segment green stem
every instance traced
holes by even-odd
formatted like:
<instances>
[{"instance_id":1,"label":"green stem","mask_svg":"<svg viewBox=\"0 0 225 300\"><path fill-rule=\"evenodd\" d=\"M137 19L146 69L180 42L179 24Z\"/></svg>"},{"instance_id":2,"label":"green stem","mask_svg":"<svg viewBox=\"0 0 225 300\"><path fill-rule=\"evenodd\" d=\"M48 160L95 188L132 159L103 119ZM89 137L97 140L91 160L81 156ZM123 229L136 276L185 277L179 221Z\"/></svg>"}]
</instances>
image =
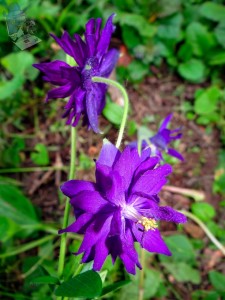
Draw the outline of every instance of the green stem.
<instances>
[{"instance_id":1,"label":"green stem","mask_svg":"<svg viewBox=\"0 0 225 300\"><path fill-rule=\"evenodd\" d=\"M33 241L24 245L17 247L15 250L9 251L6 253L0 254L0 258L3 258L19 254L20 253L27 251L36 247L54 238L54 235L51 235L47 236L38 240Z\"/></svg>"},{"instance_id":2,"label":"green stem","mask_svg":"<svg viewBox=\"0 0 225 300\"><path fill-rule=\"evenodd\" d=\"M76 153L76 129L75 127L71 127L71 158L70 165L69 180L74 179L75 175L75 171ZM64 233L61 235L61 239L59 257L58 274L59 278L61 278L63 274L64 265L65 261L66 247L66 241L67 235L68 234ZM70 208L69 198L66 198L65 208L64 213L63 223L62 227L65 228L69 225L68 224Z\"/></svg>"},{"instance_id":3,"label":"green stem","mask_svg":"<svg viewBox=\"0 0 225 300\"><path fill-rule=\"evenodd\" d=\"M2 169L0 170L0 174L5 173L15 173L30 172L47 171L51 170L55 171L59 170L63 170L67 171L68 169L68 167L66 166L47 166L45 167L35 167L19 168L14 168Z\"/></svg>"},{"instance_id":4,"label":"green stem","mask_svg":"<svg viewBox=\"0 0 225 300\"><path fill-rule=\"evenodd\" d=\"M201 220L191 213L186 211L181 210L180 212L182 213L197 223L204 231L209 238L225 256L225 249L224 247L216 238L211 232L208 228Z\"/></svg>"},{"instance_id":5,"label":"green stem","mask_svg":"<svg viewBox=\"0 0 225 300\"><path fill-rule=\"evenodd\" d=\"M138 300L143 300L144 296L144 278L145 262L145 251L142 247L141 250L141 260L142 270L140 272L139 287L139 293Z\"/></svg>"},{"instance_id":6,"label":"green stem","mask_svg":"<svg viewBox=\"0 0 225 300\"><path fill-rule=\"evenodd\" d=\"M125 127L127 119L129 106L129 100L128 95L124 87L117 82L113 80L101 77L95 77L92 77L92 81L95 82L103 83L111 85L119 89L120 90L124 100L124 111L120 127L118 138L116 143L116 147L119 148L122 140Z\"/></svg>"}]
</instances>

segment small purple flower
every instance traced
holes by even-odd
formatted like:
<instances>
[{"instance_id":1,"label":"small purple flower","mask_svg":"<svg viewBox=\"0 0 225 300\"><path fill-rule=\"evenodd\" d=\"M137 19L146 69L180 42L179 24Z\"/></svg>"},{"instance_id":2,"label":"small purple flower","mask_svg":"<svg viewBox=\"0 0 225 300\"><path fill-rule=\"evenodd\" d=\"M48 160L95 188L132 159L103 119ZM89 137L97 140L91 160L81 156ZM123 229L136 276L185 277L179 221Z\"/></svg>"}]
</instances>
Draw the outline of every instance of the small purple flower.
<instances>
[{"instance_id":1,"label":"small purple flower","mask_svg":"<svg viewBox=\"0 0 225 300\"><path fill-rule=\"evenodd\" d=\"M76 126L82 114L84 115L83 123L88 125L88 128L92 128L94 132L99 133L98 122L98 116L102 111L105 105L105 95L107 87L105 84L92 82L92 77L96 76L103 77L108 77L115 66L119 55L118 51L114 49L108 50L112 33L114 32L115 28L112 23L114 15L110 15L102 31L100 30L102 21L100 18L96 19L90 19L86 25L85 38L84 42L78 34L74 34L73 40L65 30L61 38L59 38L52 34L51 35L65 52L67 54L74 58L77 66L73 67L62 61L57 60L49 63L34 64L34 67L45 73L43 79L59 87L48 92L46 102L49 99L70 97L68 102L65 107L65 112L62 117L67 118L66 124Z\"/></svg>"},{"instance_id":2,"label":"small purple flower","mask_svg":"<svg viewBox=\"0 0 225 300\"><path fill-rule=\"evenodd\" d=\"M175 157L180 160L183 161L184 159L182 155L174 149L172 148L168 148L168 145L174 140L180 139L182 137L181 128L179 128L172 130L166 128L173 116L172 112L164 119L157 133L147 141L143 140L141 144L141 148L144 149L148 147L150 147L151 151L151 155L155 155L159 157L161 161L162 159L163 161L163 157L162 153L165 152L171 156ZM133 148L137 147L137 142L132 142L128 145Z\"/></svg>"},{"instance_id":3,"label":"small purple flower","mask_svg":"<svg viewBox=\"0 0 225 300\"><path fill-rule=\"evenodd\" d=\"M158 194L163 186L167 181L166 177L172 170L170 165L166 164L158 167L159 157L149 157L150 153L149 149L144 150L139 157L137 149L132 149L128 145L122 153L111 143L105 143L101 151L99 158L96 162L96 183L79 180L71 180L63 184L61 187L62 192L71 199L70 202L74 209L76 221L66 228L59 232L73 232L84 234L84 239L76 255L83 253L82 262L84 263L94 260L93 268L97 271L100 270L107 256L111 255L113 264L118 256L123 262L127 271L132 274L135 274L135 266L141 268L137 253L134 247L135 242L140 243L141 247L148 251L168 255L172 255L160 235L157 223L161 220L170 221L178 223L182 223L186 222L186 217L182 214L167 206L160 207Z\"/></svg>"}]
</instances>

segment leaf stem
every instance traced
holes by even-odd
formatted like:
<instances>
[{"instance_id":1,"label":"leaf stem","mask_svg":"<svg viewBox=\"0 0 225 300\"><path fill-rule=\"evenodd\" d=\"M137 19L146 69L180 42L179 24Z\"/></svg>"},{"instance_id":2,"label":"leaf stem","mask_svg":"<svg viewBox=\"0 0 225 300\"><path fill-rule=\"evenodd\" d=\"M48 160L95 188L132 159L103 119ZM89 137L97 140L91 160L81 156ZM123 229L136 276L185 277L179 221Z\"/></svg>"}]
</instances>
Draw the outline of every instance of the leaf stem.
<instances>
[{"instance_id":1,"label":"leaf stem","mask_svg":"<svg viewBox=\"0 0 225 300\"><path fill-rule=\"evenodd\" d=\"M141 256L140 261L141 259L142 270L140 270L139 287L139 293L138 300L143 300L144 296L144 279L145 263L145 251L142 247L140 251L141 252Z\"/></svg>"},{"instance_id":2,"label":"leaf stem","mask_svg":"<svg viewBox=\"0 0 225 300\"><path fill-rule=\"evenodd\" d=\"M183 210L179 211L197 223L204 231L209 238L221 252L225 255L225 249L223 245L219 242L213 234L208 228L201 220L191 213Z\"/></svg>"},{"instance_id":3,"label":"leaf stem","mask_svg":"<svg viewBox=\"0 0 225 300\"><path fill-rule=\"evenodd\" d=\"M122 85L115 81L107 78L100 77L94 76L96 77L92 77L92 81L95 82L103 83L111 85L119 89L124 99L124 111L120 127L118 137L116 144L116 147L119 148L122 140L126 123L128 114L129 106L129 100L128 95L125 89Z\"/></svg>"},{"instance_id":4,"label":"leaf stem","mask_svg":"<svg viewBox=\"0 0 225 300\"><path fill-rule=\"evenodd\" d=\"M70 168L69 177L68 179L70 180L75 178L75 172L76 152L76 128L72 126L71 129L71 155ZM61 236L60 250L59 255L58 275L60 279L61 278L63 274L63 272L65 261L66 247L66 243L67 233L63 233ZM68 225L69 216L70 208L69 198L66 198L65 208L64 212L63 223L62 228L66 228Z\"/></svg>"}]
</instances>

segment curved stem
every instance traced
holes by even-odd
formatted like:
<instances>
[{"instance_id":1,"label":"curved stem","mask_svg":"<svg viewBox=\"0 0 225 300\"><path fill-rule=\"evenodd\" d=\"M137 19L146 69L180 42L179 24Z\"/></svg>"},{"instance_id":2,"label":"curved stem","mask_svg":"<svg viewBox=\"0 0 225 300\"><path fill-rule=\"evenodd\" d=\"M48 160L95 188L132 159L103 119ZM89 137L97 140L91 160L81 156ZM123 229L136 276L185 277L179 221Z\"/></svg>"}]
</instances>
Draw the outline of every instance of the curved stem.
<instances>
[{"instance_id":1,"label":"curved stem","mask_svg":"<svg viewBox=\"0 0 225 300\"><path fill-rule=\"evenodd\" d=\"M122 95L124 99L124 111L121 123L117 141L116 143L116 147L119 148L122 140L125 127L127 119L129 106L129 100L128 95L124 87L117 82L113 80L107 78L99 77L96 76L91 78L93 82L105 83L113 86L120 90Z\"/></svg>"},{"instance_id":2,"label":"curved stem","mask_svg":"<svg viewBox=\"0 0 225 300\"><path fill-rule=\"evenodd\" d=\"M197 223L204 231L209 238L225 256L225 249L224 247L216 238L211 232L208 228L201 220L191 213L186 211L181 210L180 212L182 213Z\"/></svg>"},{"instance_id":3,"label":"curved stem","mask_svg":"<svg viewBox=\"0 0 225 300\"><path fill-rule=\"evenodd\" d=\"M142 270L140 270L139 288L139 293L138 300L143 300L144 296L144 280L145 264L145 252L144 248L141 248L140 253L141 251L141 260Z\"/></svg>"},{"instance_id":4,"label":"curved stem","mask_svg":"<svg viewBox=\"0 0 225 300\"><path fill-rule=\"evenodd\" d=\"M75 127L71 127L71 158L70 165L69 180L74 179L75 175L75 171L76 151L76 129ZM59 257L58 274L59 278L61 278L63 274L64 265L65 261L66 245L66 243L67 233L63 233L61 236L61 239ZM68 224L70 208L69 198L66 198L65 208L64 213L63 223L62 227L65 228L69 225Z\"/></svg>"}]
</instances>

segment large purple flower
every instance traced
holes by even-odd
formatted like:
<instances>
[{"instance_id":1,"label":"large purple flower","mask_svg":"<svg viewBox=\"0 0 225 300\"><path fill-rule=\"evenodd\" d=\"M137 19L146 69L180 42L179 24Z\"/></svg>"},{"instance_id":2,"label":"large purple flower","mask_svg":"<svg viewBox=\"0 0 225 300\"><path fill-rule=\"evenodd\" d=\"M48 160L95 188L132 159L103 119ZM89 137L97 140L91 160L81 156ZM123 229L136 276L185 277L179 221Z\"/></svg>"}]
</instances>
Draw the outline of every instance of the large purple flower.
<instances>
[{"instance_id":1,"label":"large purple flower","mask_svg":"<svg viewBox=\"0 0 225 300\"><path fill-rule=\"evenodd\" d=\"M114 15L111 14L101 32L102 19L90 19L86 25L85 38L84 42L78 34L74 34L73 40L65 30L61 38L51 35L65 52L67 54L74 58L77 66L73 67L62 61L57 60L49 63L34 64L35 67L44 73L43 79L59 87L49 91L46 100L56 98L65 98L70 96L69 100L65 107L65 112L62 116L67 118L66 124L76 126L82 114L84 115L84 124L86 124L96 132L99 132L98 123L98 116L102 111L105 105L105 101L106 85L101 83L93 83L92 77L97 76L104 77L108 77L115 66L118 59L118 51L114 49L108 50L111 36L115 28L112 23Z\"/></svg>"},{"instance_id":2,"label":"large purple flower","mask_svg":"<svg viewBox=\"0 0 225 300\"><path fill-rule=\"evenodd\" d=\"M158 194L162 187L167 182L166 176L171 173L171 166L167 164L158 167L159 157L149 157L150 149L145 149L139 157L137 149L132 149L128 145L122 153L111 143L105 143L101 151L100 156L96 163L96 183L79 180L71 180L63 184L61 188L62 192L71 199L70 202L74 209L76 221L59 232L73 232L84 234L84 239L77 253L78 254L83 253L82 262L88 262L94 260L93 270L100 270L107 256L111 255L113 264L118 256L121 259L129 273L135 274L135 265L141 268L134 246L134 242L138 242L142 247L148 251L168 255L172 255L161 237L158 227L158 221L162 220L180 223L184 223L186 220L185 216L167 206L160 208Z\"/></svg>"}]
</instances>

